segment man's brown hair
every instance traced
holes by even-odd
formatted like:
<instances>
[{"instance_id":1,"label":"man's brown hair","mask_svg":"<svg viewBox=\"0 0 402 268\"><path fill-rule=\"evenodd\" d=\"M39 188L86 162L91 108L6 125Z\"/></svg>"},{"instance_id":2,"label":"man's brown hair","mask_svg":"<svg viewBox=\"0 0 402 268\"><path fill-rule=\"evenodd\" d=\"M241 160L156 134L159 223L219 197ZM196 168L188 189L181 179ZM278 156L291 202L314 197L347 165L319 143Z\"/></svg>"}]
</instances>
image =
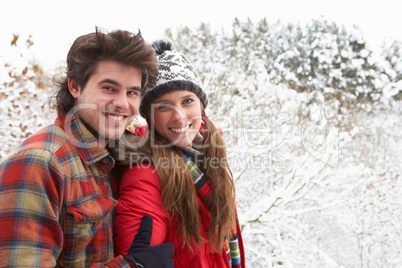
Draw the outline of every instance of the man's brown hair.
<instances>
[{"instance_id":1,"label":"man's brown hair","mask_svg":"<svg viewBox=\"0 0 402 268\"><path fill-rule=\"evenodd\" d=\"M67 57L67 64L66 77L60 80L54 80L55 84L60 87L53 97L56 101L52 106L57 109L59 114L64 115L68 113L74 106L74 99L69 91L68 82L69 78L76 80L83 90L90 77L95 71L100 61L111 60L124 65L140 69L142 74L142 89L148 83L152 83L156 78L158 74L157 60L155 55L155 51L146 43L142 36L140 31L136 34L127 31L117 30L107 33L101 32L96 26L96 32L84 35L76 39L69 51Z\"/></svg>"}]
</instances>

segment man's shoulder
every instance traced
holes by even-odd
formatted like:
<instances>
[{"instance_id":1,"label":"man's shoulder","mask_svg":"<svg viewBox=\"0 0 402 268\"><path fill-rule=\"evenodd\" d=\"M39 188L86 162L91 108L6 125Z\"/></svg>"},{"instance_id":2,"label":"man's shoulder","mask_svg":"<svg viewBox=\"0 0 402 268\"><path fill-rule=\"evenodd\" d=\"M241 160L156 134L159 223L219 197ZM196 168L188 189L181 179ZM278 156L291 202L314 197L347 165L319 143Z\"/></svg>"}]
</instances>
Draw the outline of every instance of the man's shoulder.
<instances>
[{"instance_id":1,"label":"man's shoulder","mask_svg":"<svg viewBox=\"0 0 402 268\"><path fill-rule=\"evenodd\" d=\"M62 129L55 125L50 125L43 128L32 135L25 140L3 159L0 164L0 171L3 171L7 169L20 169L23 167L41 167L45 168L46 166L53 165L56 153L68 140L68 138Z\"/></svg>"},{"instance_id":2,"label":"man's shoulder","mask_svg":"<svg viewBox=\"0 0 402 268\"><path fill-rule=\"evenodd\" d=\"M52 124L41 129L29 137L25 140L18 146L5 158L3 162L7 159L28 157L41 156L42 159L46 158L50 160L49 158L53 158L62 148L69 147L69 139L67 135L63 129L56 125Z\"/></svg>"},{"instance_id":3,"label":"man's shoulder","mask_svg":"<svg viewBox=\"0 0 402 268\"><path fill-rule=\"evenodd\" d=\"M43 150L47 151L51 154L53 154L59 150L63 146L69 142L69 138L64 130L57 125L53 124L43 128L28 138L19 146L17 150Z\"/></svg>"}]
</instances>

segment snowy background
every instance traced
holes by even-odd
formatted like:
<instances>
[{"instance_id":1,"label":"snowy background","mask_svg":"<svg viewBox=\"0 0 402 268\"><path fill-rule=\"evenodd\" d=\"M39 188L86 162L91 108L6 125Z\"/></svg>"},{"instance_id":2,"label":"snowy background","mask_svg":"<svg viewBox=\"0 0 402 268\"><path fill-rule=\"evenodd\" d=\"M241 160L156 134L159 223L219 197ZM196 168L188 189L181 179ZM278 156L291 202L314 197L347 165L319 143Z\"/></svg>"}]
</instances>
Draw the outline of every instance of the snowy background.
<instances>
[{"instance_id":1,"label":"snowy background","mask_svg":"<svg viewBox=\"0 0 402 268\"><path fill-rule=\"evenodd\" d=\"M270 23L265 20L236 19L225 33L204 23L194 27L171 28L163 35L172 39L177 49L185 53L200 73L210 100L207 114L223 131L236 183L239 212L246 252L247 267L402 267L402 239L401 228L402 218L401 177L402 125L401 121L402 75L402 41L392 40L375 50L368 46L361 31L354 28L345 28L323 19L312 20L305 24L283 23ZM40 128L54 121L55 112L49 109L48 98L53 92L52 77L63 73L63 63L50 70L32 55L35 37L11 35L7 38L9 52L0 55L0 134L2 142L0 160L25 138Z\"/></svg>"},{"instance_id":2,"label":"snowy background","mask_svg":"<svg viewBox=\"0 0 402 268\"><path fill-rule=\"evenodd\" d=\"M401 42L395 41L374 52L367 48L361 32L356 29L346 29L324 20L315 20L305 25L285 24L270 24L266 21L234 20L232 34L224 35L214 32L209 25L203 24L195 30L184 28L168 35L182 51L189 55L203 76L210 100L209 111L210 117L220 122L228 147L235 176L243 235L246 245L247 264L251 267L402 267L401 222L402 218L400 190L401 183L401 113L402 75Z\"/></svg>"}]
</instances>

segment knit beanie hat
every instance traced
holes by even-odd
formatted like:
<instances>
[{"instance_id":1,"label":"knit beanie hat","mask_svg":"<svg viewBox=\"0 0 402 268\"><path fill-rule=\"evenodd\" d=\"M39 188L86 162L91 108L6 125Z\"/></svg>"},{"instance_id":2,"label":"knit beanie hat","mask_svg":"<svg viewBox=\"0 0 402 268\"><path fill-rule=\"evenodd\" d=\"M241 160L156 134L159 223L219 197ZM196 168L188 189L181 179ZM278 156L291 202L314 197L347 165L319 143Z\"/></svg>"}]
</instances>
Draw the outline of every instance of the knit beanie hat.
<instances>
[{"instance_id":1,"label":"knit beanie hat","mask_svg":"<svg viewBox=\"0 0 402 268\"><path fill-rule=\"evenodd\" d=\"M208 101L207 97L202 88L202 83L197 72L194 68L181 53L173 50L171 41L159 40L153 43L152 46L156 51L158 62L158 76L156 80L153 84L147 85L144 88L141 95L140 112L141 116L145 117L149 110L153 101L162 96L168 93L179 90L187 90L195 93L206 108Z\"/></svg>"}]
</instances>

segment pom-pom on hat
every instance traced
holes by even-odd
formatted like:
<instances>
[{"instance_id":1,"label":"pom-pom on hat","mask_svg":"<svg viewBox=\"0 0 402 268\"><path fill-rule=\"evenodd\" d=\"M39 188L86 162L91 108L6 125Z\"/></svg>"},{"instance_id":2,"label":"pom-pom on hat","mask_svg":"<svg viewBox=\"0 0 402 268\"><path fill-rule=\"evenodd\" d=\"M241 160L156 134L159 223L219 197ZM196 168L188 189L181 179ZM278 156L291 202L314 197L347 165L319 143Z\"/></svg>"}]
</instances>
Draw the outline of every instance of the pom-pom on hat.
<instances>
[{"instance_id":1,"label":"pom-pom on hat","mask_svg":"<svg viewBox=\"0 0 402 268\"><path fill-rule=\"evenodd\" d=\"M181 53L173 50L173 44L169 41L159 40L152 43L152 47L154 48L157 55L158 63L158 76L156 80L153 84L148 85L143 89L140 107L140 112L141 116L145 117L149 110L153 101L158 98L168 93L179 90L187 90L196 94L205 107L207 106L208 100L206 95L202 88L203 88L202 83L196 70Z\"/></svg>"}]
</instances>

